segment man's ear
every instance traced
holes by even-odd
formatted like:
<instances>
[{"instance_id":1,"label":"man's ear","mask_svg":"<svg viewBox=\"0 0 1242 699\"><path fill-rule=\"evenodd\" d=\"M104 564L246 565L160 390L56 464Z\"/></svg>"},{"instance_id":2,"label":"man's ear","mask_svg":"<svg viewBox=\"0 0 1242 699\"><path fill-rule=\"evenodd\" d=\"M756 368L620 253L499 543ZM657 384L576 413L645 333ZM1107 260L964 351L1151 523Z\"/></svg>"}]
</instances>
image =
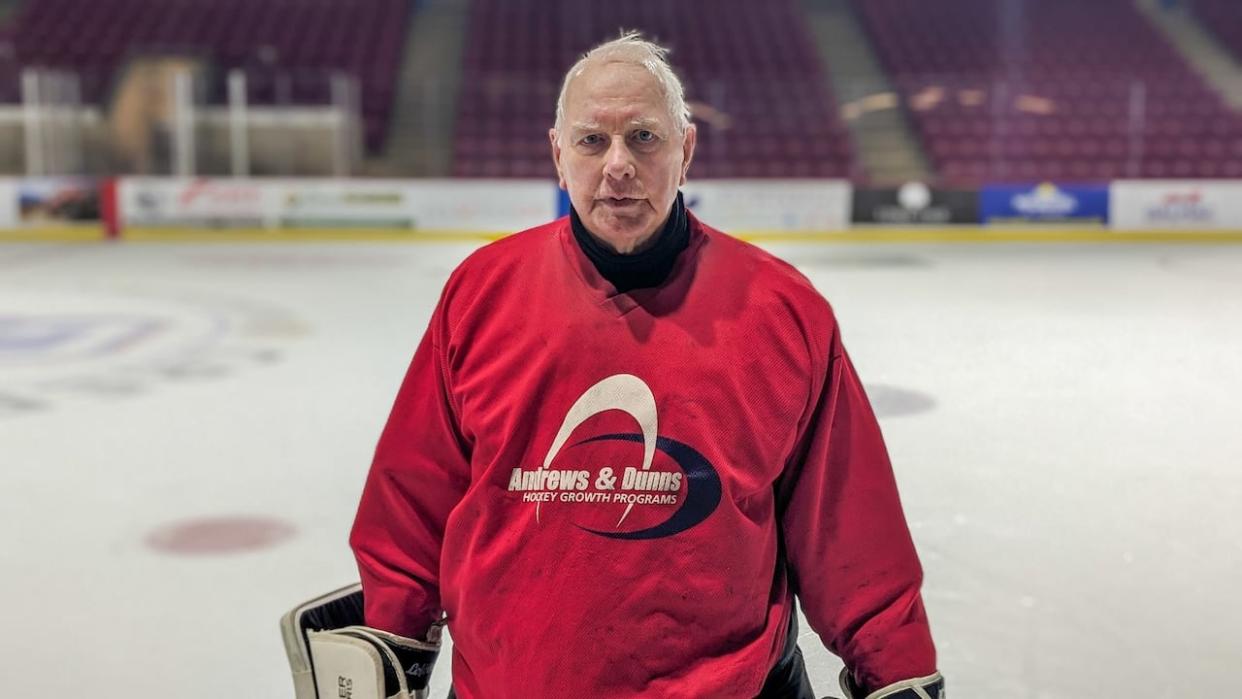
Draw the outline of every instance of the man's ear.
<instances>
[{"instance_id":1,"label":"man's ear","mask_svg":"<svg viewBox=\"0 0 1242 699\"><path fill-rule=\"evenodd\" d=\"M567 190L567 187L560 163L561 149L555 129L549 129L548 135L550 142L552 158L557 171L558 179L558 186L563 190Z\"/></svg>"},{"instance_id":2,"label":"man's ear","mask_svg":"<svg viewBox=\"0 0 1242 699\"><path fill-rule=\"evenodd\" d=\"M687 179L687 173L692 161L697 141L697 129L696 125L692 123L687 128L683 143L683 163L679 182L679 186L685 186Z\"/></svg>"}]
</instances>

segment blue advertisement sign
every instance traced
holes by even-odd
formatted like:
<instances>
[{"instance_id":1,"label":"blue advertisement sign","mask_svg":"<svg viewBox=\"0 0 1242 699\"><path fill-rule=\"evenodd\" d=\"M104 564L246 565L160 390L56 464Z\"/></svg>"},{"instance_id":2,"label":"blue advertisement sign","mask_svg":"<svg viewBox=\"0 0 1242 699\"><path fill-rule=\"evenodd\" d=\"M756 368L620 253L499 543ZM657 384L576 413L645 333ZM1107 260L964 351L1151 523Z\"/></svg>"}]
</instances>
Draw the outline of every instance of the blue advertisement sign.
<instances>
[{"instance_id":1,"label":"blue advertisement sign","mask_svg":"<svg viewBox=\"0 0 1242 699\"><path fill-rule=\"evenodd\" d=\"M1110 187L1106 184L1062 185L1043 183L1036 185L1001 185L985 186L980 193L980 214L984 223L1040 222L1045 223L1068 222L1082 223L1087 222L1108 223Z\"/></svg>"}]
</instances>

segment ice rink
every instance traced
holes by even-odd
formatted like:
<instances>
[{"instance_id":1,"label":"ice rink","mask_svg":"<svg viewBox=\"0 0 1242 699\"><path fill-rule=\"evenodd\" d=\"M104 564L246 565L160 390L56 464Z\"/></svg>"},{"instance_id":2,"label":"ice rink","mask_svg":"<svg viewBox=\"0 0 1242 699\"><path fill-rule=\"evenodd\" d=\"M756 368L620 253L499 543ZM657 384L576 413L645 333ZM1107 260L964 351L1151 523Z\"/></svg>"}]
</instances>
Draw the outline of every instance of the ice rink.
<instances>
[{"instance_id":1,"label":"ice rink","mask_svg":"<svg viewBox=\"0 0 1242 699\"><path fill-rule=\"evenodd\" d=\"M291 697L292 689L277 622L293 604L357 579L347 537L370 456L402 375L448 272L475 244L247 244L0 245L0 589L4 602L0 679L2 696L195 699ZM794 245L768 246L806 273L837 308L845 339L884 424L909 519L926 568L926 597L950 693L956 698L1019 699L1222 696L1236 694L1242 646L1242 358L1242 245ZM802 642L819 694L834 694L838 664L804 623ZM450 677L446 653L434 676L435 697L443 697Z\"/></svg>"}]
</instances>

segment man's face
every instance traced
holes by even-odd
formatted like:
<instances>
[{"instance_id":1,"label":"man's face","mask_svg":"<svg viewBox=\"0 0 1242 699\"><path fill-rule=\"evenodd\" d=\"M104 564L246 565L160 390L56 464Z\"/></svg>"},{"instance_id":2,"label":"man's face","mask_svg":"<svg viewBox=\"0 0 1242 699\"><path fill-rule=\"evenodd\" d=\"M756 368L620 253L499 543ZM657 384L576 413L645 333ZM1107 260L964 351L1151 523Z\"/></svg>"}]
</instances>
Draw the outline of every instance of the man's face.
<instances>
[{"instance_id":1,"label":"man's face","mask_svg":"<svg viewBox=\"0 0 1242 699\"><path fill-rule=\"evenodd\" d=\"M695 145L696 132L692 124L683 135L678 131L656 78L642 66L619 63L593 64L571 82L567 91L561 133L551 129L552 152L561 184L588 230L619 253L627 254L642 250L666 220L680 185L684 184Z\"/></svg>"}]
</instances>

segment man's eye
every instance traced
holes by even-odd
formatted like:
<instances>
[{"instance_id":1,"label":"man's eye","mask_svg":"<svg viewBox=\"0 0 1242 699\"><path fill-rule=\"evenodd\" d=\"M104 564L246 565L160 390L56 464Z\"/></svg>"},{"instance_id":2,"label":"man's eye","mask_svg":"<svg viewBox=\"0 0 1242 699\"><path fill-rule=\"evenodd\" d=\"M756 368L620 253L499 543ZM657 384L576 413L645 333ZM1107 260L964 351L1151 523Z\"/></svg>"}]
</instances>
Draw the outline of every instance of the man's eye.
<instances>
[{"instance_id":1,"label":"man's eye","mask_svg":"<svg viewBox=\"0 0 1242 699\"><path fill-rule=\"evenodd\" d=\"M635 139L643 143L647 143L654 142L657 138L653 132L646 130L640 130L634 133Z\"/></svg>"},{"instance_id":2,"label":"man's eye","mask_svg":"<svg viewBox=\"0 0 1242 699\"><path fill-rule=\"evenodd\" d=\"M597 134L592 134L584 137L580 140L580 144L589 146L598 145L602 142L602 138Z\"/></svg>"}]
</instances>

